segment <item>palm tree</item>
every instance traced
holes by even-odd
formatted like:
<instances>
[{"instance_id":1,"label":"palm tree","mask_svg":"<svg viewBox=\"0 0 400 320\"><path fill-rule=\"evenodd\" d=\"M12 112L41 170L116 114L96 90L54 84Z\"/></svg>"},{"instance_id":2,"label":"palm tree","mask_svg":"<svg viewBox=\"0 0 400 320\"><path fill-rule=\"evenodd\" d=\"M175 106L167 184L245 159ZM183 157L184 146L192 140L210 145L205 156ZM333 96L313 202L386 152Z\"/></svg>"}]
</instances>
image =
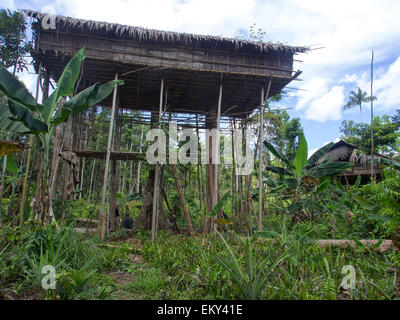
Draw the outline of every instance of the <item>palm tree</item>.
<instances>
[{"instance_id":1,"label":"palm tree","mask_svg":"<svg viewBox=\"0 0 400 320\"><path fill-rule=\"evenodd\" d=\"M371 96L368 96L366 92L362 91L358 86L357 91L358 92L352 91L350 93L349 99L343 109L346 110L351 108L355 106L359 106L360 109L361 119L362 122L362 103L365 102L370 102L371 100ZM372 101L378 99L374 96L372 96Z\"/></svg>"}]
</instances>

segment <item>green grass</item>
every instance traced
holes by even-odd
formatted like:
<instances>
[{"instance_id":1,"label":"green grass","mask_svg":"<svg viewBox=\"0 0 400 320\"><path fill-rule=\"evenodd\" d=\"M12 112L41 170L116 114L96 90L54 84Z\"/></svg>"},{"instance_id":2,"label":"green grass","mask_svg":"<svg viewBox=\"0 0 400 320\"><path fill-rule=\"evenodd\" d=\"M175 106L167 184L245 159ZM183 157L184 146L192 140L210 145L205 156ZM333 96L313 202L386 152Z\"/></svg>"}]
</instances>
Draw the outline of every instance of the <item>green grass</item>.
<instances>
[{"instance_id":1,"label":"green grass","mask_svg":"<svg viewBox=\"0 0 400 320\"><path fill-rule=\"evenodd\" d=\"M121 298L144 299L322 299L400 299L395 294L394 275L388 269L399 265L400 254L390 250L383 254L360 247L352 249L320 248L312 239L324 238L326 230L317 223L296 224L282 217L272 217L267 221L265 237L274 237L273 241L255 236L251 238L233 237L231 233L225 233L224 238L209 236L203 246L200 239L161 232L156 243L151 242L147 233L139 233L135 236L139 242L137 247L127 240L109 241L107 246L101 245L97 239L73 234L70 228L64 227L57 231L52 226L21 234L17 229L5 228L0 231L0 287L13 289L19 294L26 292L36 293L36 298L59 299L116 299ZM43 276L40 272L42 265L55 264L57 271L57 292L46 291L41 288L40 281ZM356 271L356 289L343 293L339 286L344 276L341 272L344 265L353 265ZM118 283L112 278L111 273L130 274L129 281ZM143 262L132 262L130 258L133 254L142 256Z\"/></svg>"}]
</instances>

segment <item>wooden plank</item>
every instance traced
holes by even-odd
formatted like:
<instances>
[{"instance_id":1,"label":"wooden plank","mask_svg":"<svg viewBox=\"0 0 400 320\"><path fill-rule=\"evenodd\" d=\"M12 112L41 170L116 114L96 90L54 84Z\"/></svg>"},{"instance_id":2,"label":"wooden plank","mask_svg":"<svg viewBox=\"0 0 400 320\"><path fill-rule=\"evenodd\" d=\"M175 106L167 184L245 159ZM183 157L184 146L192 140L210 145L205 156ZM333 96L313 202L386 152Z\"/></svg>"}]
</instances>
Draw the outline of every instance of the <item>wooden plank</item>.
<instances>
[{"instance_id":1,"label":"wooden plank","mask_svg":"<svg viewBox=\"0 0 400 320\"><path fill-rule=\"evenodd\" d=\"M259 143L259 170L258 174L259 186L259 200L258 225L258 231L262 231L262 223L263 201L263 185L262 181L263 159L262 155L263 137L263 129L264 111L264 107L265 103L268 101L272 80L271 81L270 79L265 97L264 96L264 88L262 88L261 96L260 115L260 131L259 138L260 136Z\"/></svg>"},{"instance_id":2,"label":"wooden plank","mask_svg":"<svg viewBox=\"0 0 400 320\"><path fill-rule=\"evenodd\" d=\"M145 153L139 152L127 152L115 151L111 151L110 154L110 159L113 160L140 160L145 158ZM97 159L106 159L107 155L107 151L84 150L70 150L73 152L79 157ZM68 150L63 150L66 151L70 151Z\"/></svg>"},{"instance_id":3,"label":"wooden plank","mask_svg":"<svg viewBox=\"0 0 400 320\"><path fill-rule=\"evenodd\" d=\"M158 229L159 203L158 198L159 200L160 190L160 173L161 169L159 163L156 163L155 167L154 190L153 202L152 221L151 234L151 238L153 242L156 241L158 233ZM158 122L160 126L161 120L161 114L163 105L164 83L164 79L162 76L161 81L160 93L159 104L159 117Z\"/></svg>"}]
</instances>

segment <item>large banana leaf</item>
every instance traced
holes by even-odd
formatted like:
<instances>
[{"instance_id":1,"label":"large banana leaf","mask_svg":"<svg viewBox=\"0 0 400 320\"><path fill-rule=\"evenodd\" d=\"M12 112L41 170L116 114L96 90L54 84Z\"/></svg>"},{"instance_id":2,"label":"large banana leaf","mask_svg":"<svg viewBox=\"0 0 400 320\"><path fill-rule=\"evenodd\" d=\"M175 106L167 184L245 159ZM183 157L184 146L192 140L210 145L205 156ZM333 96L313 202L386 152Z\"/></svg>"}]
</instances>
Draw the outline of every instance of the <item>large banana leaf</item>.
<instances>
[{"instance_id":1,"label":"large banana leaf","mask_svg":"<svg viewBox=\"0 0 400 320\"><path fill-rule=\"evenodd\" d=\"M319 165L316 167L311 168L308 173L310 175L317 178L332 176L337 176L342 174L348 169L353 167L355 163L347 162L326 162L328 163L323 163Z\"/></svg>"},{"instance_id":2,"label":"large banana leaf","mask_svg":"<svg viewBox=\"0 0 400 320\"><path fill-rule=\"evenodd\" d=\"M0 89L4 94L6 96L10 99L16 101L20 103L28 108L33 111L37 111L40 107L40 106L32 96L23 84L14 77L7 69L0 65Z\"/></svg>"},{"instance_id":3,"label":"large banana leaf","mask_svg":"<svg viewBox=\"0 0 400 320\"><path fill-rule=\"evenodd\" d=\"M14 121L10 119L14 117L12 113L10 112L8 104L0 103L0 129L18 136L22 134L29 133L30 131L22 122L18 121Z\"/></svg>"},{"instance_id":4,"label":"large banana leaf","mask_svg":"<svg viewBox=\"0 0 400 320\"><path fill-rule=\"evenodd\" d=\"M290 161L287 157L275 148L272 144L267 141L264 141L264 144L271 153L278 158L284 162L288 167L289 168L294 168L293 164Z\"/></svg>"},{"instance_id":5,"label":"large banana leaf","mask_svg":"<svg viewBox=\"0 0 400 320\"><path fill-rule=\"evenodd\" d=\"M276 173L280 175L292 175L294 174L290 171L280 167L271 166L267 166L265 169L272 172Z\"/></svg>"},{"instance_id":6,"label":"large banana leaf","mask_svg":"<svg viewBox=\"0 0 400 320\"><path fill-rule=\"evenodd\" d=\"M97 83L79 93L70 100L64 104L60 110L51 121L53 124L57 125L66 121L71 113L73 117L74 116L87 109L92 106L97 104L104 100L112 91L115 85L123 85L124 82L121 80L113 80L105 84L101 85Z\"/></svg>"},{"instance_id":7,"label":"large banana leaf","mask_svg":"<svg viewBox=\"0 0 400 320\"><path fill-rule=\"evenodd\" d=\"M74 90L75 84L79 76L81 69L82 63L86 56L86 49L82 48L74 55L65 68L61 76L58 81L56 90L49 97L44 104L43 114L45 120L48 124L56 108L60 98L67 96L72 96Z\"/></svg>"},{"instance_id":8,"label":"large banana leaf","mask_svg":"<svg viewBox=\"0 0 400 320\"><path fill-rule=\"evenodd\" d=\"M299 178L301 178L303 174L303 171L305 167L307 161L308 153L308 145L303 133L301 133L299 137L299 144L297 152L294 161L294 167L293 171L295 175Z\"/></svg>"},{"instance_id":9,"label":"large banana leaf","mask_svg":"<svg viewBox=\"0 0 400 320\"><path fill-rule=\"evenodd\" d=\"M18 166L17 166L14 158L13 155L9 155L8 154L7 159L6 169L9 174L16 174L20 171L19 170Z\"/></svg>"},{"instance_id":10,"label":"large banana leaf","mask_svg":"<svg viewBox=\"0 0 400 320\"><path fill-rule=\"evenodd\" d=\"M33 133L47 132L48 128L47 124L38 119L33 115L32 111L27 108L23 105L15 101L9 100L8 99L9 109L14 118L9 118L13 121L17 121L21 122Z\"/></svg>"},{"instance_id":11,"label":"large banana leaf","mask_svg":"<svg viewBox=\"0 0 400 320\"><path fill-rule=\"evenodd\" d=\"M306 164L307 167L311 167L323 156L328 152L329 152L332 147L334 144L335 143L331 142L317 150L307 161Z\"/></svg>"},{"instance_id":12,"label":"large banana leaf","mask_svg":"<svg viewBox=\"0 0 400 320\"><path fill-rule=\"evenodd\" d=\"M377 157L374 162L379 164L380 163L385 164L391 166L396 169L399 170L400 170L400 163L394 160L382 157Z\"/></svg>"}]
</instances>

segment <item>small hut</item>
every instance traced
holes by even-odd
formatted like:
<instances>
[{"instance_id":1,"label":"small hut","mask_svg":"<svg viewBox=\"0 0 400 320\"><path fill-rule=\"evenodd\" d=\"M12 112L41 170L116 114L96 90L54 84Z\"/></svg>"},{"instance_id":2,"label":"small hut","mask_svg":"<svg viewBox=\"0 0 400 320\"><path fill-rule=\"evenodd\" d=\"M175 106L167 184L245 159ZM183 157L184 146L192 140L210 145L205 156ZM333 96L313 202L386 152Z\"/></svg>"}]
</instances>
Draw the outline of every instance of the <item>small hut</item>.
<instances>
[{"instance_id":1,"label":"small hut","mask_svg":"<svg viewBox=\"0 0 400 320\"><path fill-rule=\"evenodd\" d=\"M361 176L361 183L367 183L370 181L371 173L371 156L361 152L361 151L357 146L347 143L342 140L340 140L334 144L328 153L327 153L319 160L317 164L318 164L327 159L333 162L350 162L354 163L354 167L346 172L339 177L342 183L350 184L354 184L358 176ZM382 177L383 169L379 166L375 165L374 169L374 173L378 181ZM387 158L380 154L375 153L376 157Z\"/></svg>"}]
</instances>

